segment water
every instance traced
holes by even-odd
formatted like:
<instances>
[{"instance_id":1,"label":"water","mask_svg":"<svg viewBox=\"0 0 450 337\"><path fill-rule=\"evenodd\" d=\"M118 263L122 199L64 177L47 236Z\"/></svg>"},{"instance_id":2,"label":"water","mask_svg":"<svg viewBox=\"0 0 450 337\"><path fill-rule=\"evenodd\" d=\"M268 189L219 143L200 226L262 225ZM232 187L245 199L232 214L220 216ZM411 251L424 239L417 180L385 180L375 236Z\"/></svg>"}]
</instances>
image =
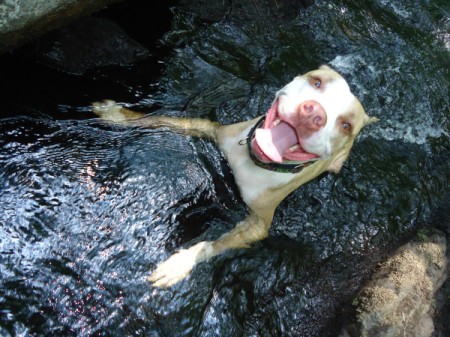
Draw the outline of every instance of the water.
<instances>
[{"instance_id":1,"label":"water","mask_svg":"<svg viewBox=\"0 0 450 337\"><path fill-rule=\"evenodd\" d=\"M220 165L210 174L188 139L166 132L116 129L97 122L58 122L48 119L13 118L2 120L2 161L6 163L1 170L0 179L3 192L0 197L2 208L1 248L2 254L2 279L3 317L2 326L12 331L34 326L30 332L43 333L88 334L109 329L122 324L128 293L132 296L139 287L146 297L151 290L145 278L156 263L177 247L203 231L208 225L208 212L219 216L215 221L235 221L235 217L225 214L226 207L234 202L232 188L222 181ZM224 160L215 149L205 143L205 149L213 167ZM221 190L221 197L216 196L214 184Z\"/></svg>"},{"instance_id":2,"label":"water","mask_svg":"<svg viewBox=\"0 0 450 337\"><path fill-rule=\"evenodd\" d=\"M382 0L363 3L352 1L306 3L300 7L276 9L272 3L267 13L250 1L243 13L257 19L252 21L232 11L226 20L216 21L177 10L170 30L162 40L171 57L164 54L129 68L95 70L83 76L65 75L23 60L2 68L4 110L0 122L0 273L0 335L11 336L294 336L336 336L342 320L341 312L384 253L427 224L448 192L449 152L449 8L445 1L405 1L400 4ZM144 280L154 266L182 246L217 237L231 229L246 213L227 165L214 144L160 130L127 129L92 119L89 102L110 97L137 109L181 116L207 117L228 124L265 113L276 91L298 73L302 73L327 62L343 74L369 114L382 120L364 129L340 175L323 175L292 194L278 208L269 238L250 249L226 253L198 266L188 280L166 291L154 289ZM447 218L434 225L449 230ZM41 83L44 75L51 84Z\"/></svg>"}]
</instances>

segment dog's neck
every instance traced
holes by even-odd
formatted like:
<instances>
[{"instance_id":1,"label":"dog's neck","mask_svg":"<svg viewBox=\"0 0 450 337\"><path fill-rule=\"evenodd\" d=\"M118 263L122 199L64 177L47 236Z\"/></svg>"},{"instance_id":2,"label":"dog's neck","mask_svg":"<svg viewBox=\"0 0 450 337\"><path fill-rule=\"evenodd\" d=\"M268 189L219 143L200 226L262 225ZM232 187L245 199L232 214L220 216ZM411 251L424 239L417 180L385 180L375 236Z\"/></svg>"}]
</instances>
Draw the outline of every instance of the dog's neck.
<instances>
[{"instance_id":1,"label":"dog's neck","mask_svg":"<svg viewBox=\"0 0 450 337\"><path fill-rule=\"evenodd\" d=\"M285 198L291 191L280 191L279 189L290 185L295 180L309 181L311 176L315 176L315 171L322 172L327 160L316 161L314 164L304 168L301 172L295 174L289 173L282 173L266 169L259 166L252 160L245 142L253 127L260 122L260 117L256 119L236 124L222 126L218 133L218 144L227 159L230 166L233 171L235 180L239 188L244 201L251 207L261 196L265 196L273 211L280 201ZM271 202L271 198L278 200Z\"/></svg>"}]
</instances>

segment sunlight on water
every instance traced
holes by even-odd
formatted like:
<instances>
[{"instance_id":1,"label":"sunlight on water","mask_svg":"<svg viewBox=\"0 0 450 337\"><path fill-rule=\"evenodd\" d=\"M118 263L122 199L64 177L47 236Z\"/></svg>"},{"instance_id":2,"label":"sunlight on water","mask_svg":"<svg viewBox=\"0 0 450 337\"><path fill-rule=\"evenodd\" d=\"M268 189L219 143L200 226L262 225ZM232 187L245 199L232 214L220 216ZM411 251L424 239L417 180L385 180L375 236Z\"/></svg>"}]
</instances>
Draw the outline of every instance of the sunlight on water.
<instances>
[{"instance_id":1,"label":"sunlight on water","mask_svg":"<svg viewBox=\"0 0 450 337\"><path fill-rule=\"evenodd\" d=\"M445 111L431 111L431 105L430 98L426 95L417 98L417 102L412 106L408 107L409 111L404 111L404 102L398 103L396 98L402 94L401 92L389 92L389 96L385 96L385 92L381 90L380 94L383 98L382 105L368 107L368 113L380 117L381 121L379 124L371 128L370 132L363 132L359 139L373 137L390 141L400 141L412 143L419 145L425 145L429 143L430 138L435 138L448 137L449 135L445 125L441 125L441 121L444 117ZM356 67L363 66L367 67L366 72L369 78L375 79L381 76L394 78L402 76L401 65L407 61L404 58L399 65L389 65L376 69L374 65L369 65L362 55L354 54L352 55L338 56L329 63L342 73L350 73ZM363 86L367 84L353 82L360 92L364 93L364 95L377 95L377 90L368 90Z\"/></svg>"}]
</instances>

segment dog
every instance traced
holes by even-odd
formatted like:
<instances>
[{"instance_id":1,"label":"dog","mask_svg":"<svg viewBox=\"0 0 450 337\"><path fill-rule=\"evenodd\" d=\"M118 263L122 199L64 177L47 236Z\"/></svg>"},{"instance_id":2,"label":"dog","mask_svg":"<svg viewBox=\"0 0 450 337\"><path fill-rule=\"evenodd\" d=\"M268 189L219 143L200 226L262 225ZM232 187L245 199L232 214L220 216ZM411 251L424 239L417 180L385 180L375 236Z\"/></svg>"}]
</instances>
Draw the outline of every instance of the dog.
<instances>
[{"instance_id":1,"label":"dog","mask_svg":"<svg viewBox=\"0 0 450 337\"><path fill-rule=\"evenodd\" d=\"M247 248L251 243L266 238L277 206L294 190L326 171L338 173L341 169L350 152L355 139L363 126L378 121L366 114L361 104L353 94L344 78L325 64L318 69L296 77L288 84L276 93L275 99L265 116L232 125L224 125L204 119L188 119L163 116L149 116L124 108L112 101L94 103L93 111L103 119L129 126L152 128L163 127L196 137L204 137L215 141L227 160L233 172L238 187L243 199L250 209L249 215L232 230L214 241L202 241L187 249L182 249L157 266L148 279L154 286L163 288L170 287L188 276L195 265L229 249Z\"/></svg>"}]
</instances>

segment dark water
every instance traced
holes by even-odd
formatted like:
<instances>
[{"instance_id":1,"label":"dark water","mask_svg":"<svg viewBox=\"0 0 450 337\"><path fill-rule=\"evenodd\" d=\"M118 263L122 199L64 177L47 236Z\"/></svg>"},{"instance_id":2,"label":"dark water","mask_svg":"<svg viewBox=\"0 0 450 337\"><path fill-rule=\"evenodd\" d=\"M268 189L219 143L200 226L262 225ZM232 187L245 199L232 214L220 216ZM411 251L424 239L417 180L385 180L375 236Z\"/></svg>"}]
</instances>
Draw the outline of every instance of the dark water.
<instances>
[{"instance_id":1,"label":"dark water","mask_svg":"<svg viewBox=\"0 0 450 337\"><path fill-rule=\"evenodd\" d=\"M448 194L449 162L449 8L446 1L404 1L400 3L382 0L365 2L350 1L305 3L298 7L278 9L271 2L267 11L250 1L242 15L234 6L221 21L187 10L175 9L171 29L167 17L163 48L144 39L145 33L130 29L129 34L153 50L152 58L128 68L95 69L82 76L67 75L36 64L26 57L6 56L1 67L3 116L0 120L0 336L337 336L344 308L381 256L426 225ZM327 62L344 75L370 115L381 118L381 122L363 130L346 165L339 175L324 175L295 192L279 206L269 238L250 249L227 253L197 267L188 280L165 291L154 289L144 279L157 264L181 246L216 237L231 229L246 213L224 159L212 143L157 130L125 129L95 120L88 107L92 101L110 97L140 110L153 111L163 107L162 113L212 118L226 124L254 117L266 112L276 90L297 75ZM161 28L157 14L145 24ZM448 219L432 224L448 231Z\"/></svg>"}]
</instances>

